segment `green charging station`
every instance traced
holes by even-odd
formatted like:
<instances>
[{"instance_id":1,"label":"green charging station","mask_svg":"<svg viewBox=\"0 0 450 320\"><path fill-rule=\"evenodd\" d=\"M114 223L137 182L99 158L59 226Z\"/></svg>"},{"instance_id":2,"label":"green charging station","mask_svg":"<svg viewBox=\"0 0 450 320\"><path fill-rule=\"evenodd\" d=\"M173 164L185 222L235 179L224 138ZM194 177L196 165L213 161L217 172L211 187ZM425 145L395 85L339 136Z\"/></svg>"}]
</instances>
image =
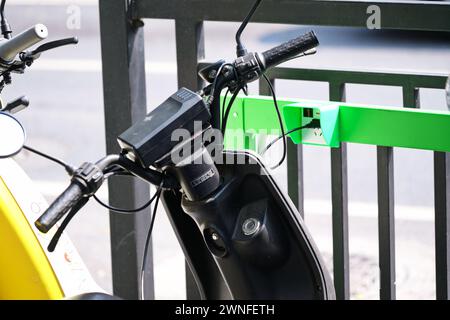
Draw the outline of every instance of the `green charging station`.
<instances>
[{"instance_id":1,"label":"green charging station","mask_svg":"<svg viewBox=\"0 0 450 320\"><path fill-rule=\"evenodd\" d=\"M284 128L286 132L305 125L314 119L320 120L320 128L299 130L292 132L289 136L295 144L304 144L333 147L339 147L341 142L358 143L381 146L411 148L446 152L450 152L450 112L407 108L349 104L340 102L285 99L277 99L278 104L283 116ZM227 128L239 128L243 129L245 143L235 147L241 148L254 149L256 144L252 140L258 130L270 130L281 135L280 125L277 118L272 98L263 96L238 96L235 101L230 112L233 116L228 120ZM226 146L231 147L230 143L227 144L227 135L225 135Z\"/></svg>"},{"instance_id":2,"label":"green charging station","mask_svg":"<svg viewBox=\"0 0 450 320\"><path fill-rule=\"evenodd\" d=\"M333 103L332 102L324 104L315 102L308 102L303 102L284 106L283 111L283 115L284 121L287 131L294 130L297 128L308 125L313 120L318 120L320 123L320 128L307 128L293 132L289 136L295 144L305 144L338 147L340 143L339 138L339 104Z\"/></svg>"}]
</instances>

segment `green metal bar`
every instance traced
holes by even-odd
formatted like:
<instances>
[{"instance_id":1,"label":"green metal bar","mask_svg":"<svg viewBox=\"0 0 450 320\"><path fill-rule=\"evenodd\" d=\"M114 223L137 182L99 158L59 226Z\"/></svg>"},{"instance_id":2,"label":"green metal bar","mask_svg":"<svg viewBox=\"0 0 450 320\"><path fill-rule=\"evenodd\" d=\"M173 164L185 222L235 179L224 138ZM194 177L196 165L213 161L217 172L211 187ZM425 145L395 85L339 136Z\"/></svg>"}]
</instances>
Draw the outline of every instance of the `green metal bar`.
<instances>
[{"instance_id":1,"label":"green metal bar","mask_svg":"<svg viewBox=\"0 0 450 320\"><path fill-rule=\"evenodd\" d=\"M362 107L345 105L341 105L339 110L340 114L339 118L340 126L340 140L344 142L360 143L383 146L400 147L450 152L450 112L444 112L394 108Z\"/></svg>"},{"instance_id":2,"label":"green metal bar","mask_svg":"<svg viewBox=\"0 0 450 320\"><path fill-rule=\"evenodd\" d=\"M450 152L450 113L443 111L420 110L418 109L352 105L336 102L314 101L287 99L278 99L279 105L281 109L293 104L309 106L323 106L335 103L339 110L339 138L340 142L358 143L391 147L400 147ZM259 96L237 97L232 110L237 110L230 113L231 117L228 128L242 129L246 132L270 132L274 134L281 134L271 98ZM228 141L227 147L242 147Z\"/></svg>"}]
</instances>

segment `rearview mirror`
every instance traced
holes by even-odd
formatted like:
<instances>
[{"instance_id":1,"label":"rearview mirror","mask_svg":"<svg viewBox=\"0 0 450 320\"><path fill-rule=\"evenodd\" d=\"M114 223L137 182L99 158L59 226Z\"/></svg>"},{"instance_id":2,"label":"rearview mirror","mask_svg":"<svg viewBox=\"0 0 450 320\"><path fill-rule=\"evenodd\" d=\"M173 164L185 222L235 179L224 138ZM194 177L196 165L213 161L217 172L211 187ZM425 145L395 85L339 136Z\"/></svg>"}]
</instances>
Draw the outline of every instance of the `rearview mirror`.
<instances>
[{"instance_id":1,"label":"rearview mirror","mask_svg":"<svg viewBox=\"0 0 450 320\"><path fill-rule=\"evenodd\" d=\"M22 126L18 120L9 114L0 111L0 158L5 158L10 157L18 153L22 148L25 142L25 132Z\"/></svg>"}]
</instances>

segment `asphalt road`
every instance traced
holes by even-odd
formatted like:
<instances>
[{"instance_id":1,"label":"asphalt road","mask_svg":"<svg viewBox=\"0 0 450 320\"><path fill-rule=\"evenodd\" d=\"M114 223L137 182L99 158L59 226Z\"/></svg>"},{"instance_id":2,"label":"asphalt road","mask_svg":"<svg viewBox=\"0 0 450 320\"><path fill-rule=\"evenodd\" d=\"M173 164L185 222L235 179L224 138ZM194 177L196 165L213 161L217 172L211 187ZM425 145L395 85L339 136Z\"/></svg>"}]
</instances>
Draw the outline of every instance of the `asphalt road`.
<instances>
[{"instance_id":1,"label":"asphalt road","mask_svg":"<svg viewBox=\"0 0 450 320\"><path fill-rule=\"evenodd\" d=\"M81 41L78 45L59 49L45 55L24 75L14 75L13 85L5 89L2 97L7 101L25 93L30 98L31 106L18 115L28 132L28 144L75 164L98 159L105 153L100 41L99 34L98 9L93 1L70 1L80 6L80 29L71 29L67 27L69 5L64 2L46 1L46 5L20 1L20 5L7 4L7 17L16 32L37 22L48 25L51 39L77 35ZM395 173L397 276L398 298L434 298L434 257L432 152L398 149L395 154ZM391 31L372 31L348 28L316 27L316 31L321 43L318 54L288 64L318 68L419 71L429 73L450 73L450 38L445 34ZM352 298L376 298L378 287L378 264L376 201L376 148L371 146L349 145L348 153L351 271ZM304 147L305 205L306 222L331 268L331 251L330 158L328 148ZM174 26L173 21L146 21L147 97L149 111L177 89L176 76ZM107 290L111 290L108 213L95 203L91 203L72 223L68 231L96 280ZM164 213L160 212L156 223L154 240L155 256L155 273L157 298L184 298L183 258ZM16 157L49 200L53 199L64 187L68 180L62 169L25 151ZM313 27L250 24L243 38L251 50L264 50ZM210 61L222 58L232 59L234 52L234 33L238 25L234 23L206 23L206 60ZM347 94L348 102L401 106L401 88L350 85ZM328 99L328 84L281 81L277 85L278 95L311 99ZM445 93L437 90L421 90L422 107L446 110ZM281 170L276 174L282 179L285 172ZM106 198L106 186L101 193Z\"/></svg>"}]
</instances>

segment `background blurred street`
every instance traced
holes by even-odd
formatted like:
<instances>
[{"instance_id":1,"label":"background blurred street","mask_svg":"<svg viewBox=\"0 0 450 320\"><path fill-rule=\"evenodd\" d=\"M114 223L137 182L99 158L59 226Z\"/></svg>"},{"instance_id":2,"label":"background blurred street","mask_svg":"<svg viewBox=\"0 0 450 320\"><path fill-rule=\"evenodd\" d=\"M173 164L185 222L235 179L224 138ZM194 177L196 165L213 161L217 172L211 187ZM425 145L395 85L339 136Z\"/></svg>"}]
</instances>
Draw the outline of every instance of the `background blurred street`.
<instances>
[{"instance_id":1,"label":"background blurred street","mask_svg":"<svg viewBox=\"0 0 450 320\"><path fill-rule=\"evenodd\" d=\"M7 1L6 14L15 34L38 22L48 26L50 40L77 35L79 39L79 45L61 48L45 54L23 76L13 75L13 84L5 88L2 97L6 102L26 93L31 102L29 109L17 115L27 130L27 144L77 165L100 158L105 152L100 39L97 1L39 1ZM243 37L249 50L262 51L311 29L315 30L321 43L316 55L292 61L285 65L327 69L350 69L404 71L450 74L450 36L446 34L402 31L386 31L346 28L250 24ZM397 294L398 299L431 299L435 298L433 182L433 152L396 148L395 153L395 171ZM378 252L376 168L376 147L363 145L348 145L348 155L351 273L352 299L376 299L378 295ZM329 148L304 146L305 221L330 267L332 267L330 160ZM148 111L155 107L177 89L174 22L165 20L145 20ZM71 223L68 232L98 283L107 290L111 291L111 278L108 212L92 201ZM159 210L154 231L155 271L156 293L158 299L185 298L184 259L163 210ZM50 202L65 188L68 178L63 169L24 150L16 158ZM235 52L234 34L238 27L238 23L207 22L205 26L206 60L213 61L220 58L233 59ZM360 85L348 85L347 102L390 105L397 107L402 105L402 88ZM328 100L328 84L297 81L277 81L277 96ZM422 108L446 110L445 93L440 90L422 90L420 91ZM67 21L74 8L80 9L80 28L69 29ZM100 198L107 200L107 190L105 185L101 190ZM282 167L276 174L282 181L285 174ZM254 85L250 93L258 94Z\"/></svg>"}]
</instances>

